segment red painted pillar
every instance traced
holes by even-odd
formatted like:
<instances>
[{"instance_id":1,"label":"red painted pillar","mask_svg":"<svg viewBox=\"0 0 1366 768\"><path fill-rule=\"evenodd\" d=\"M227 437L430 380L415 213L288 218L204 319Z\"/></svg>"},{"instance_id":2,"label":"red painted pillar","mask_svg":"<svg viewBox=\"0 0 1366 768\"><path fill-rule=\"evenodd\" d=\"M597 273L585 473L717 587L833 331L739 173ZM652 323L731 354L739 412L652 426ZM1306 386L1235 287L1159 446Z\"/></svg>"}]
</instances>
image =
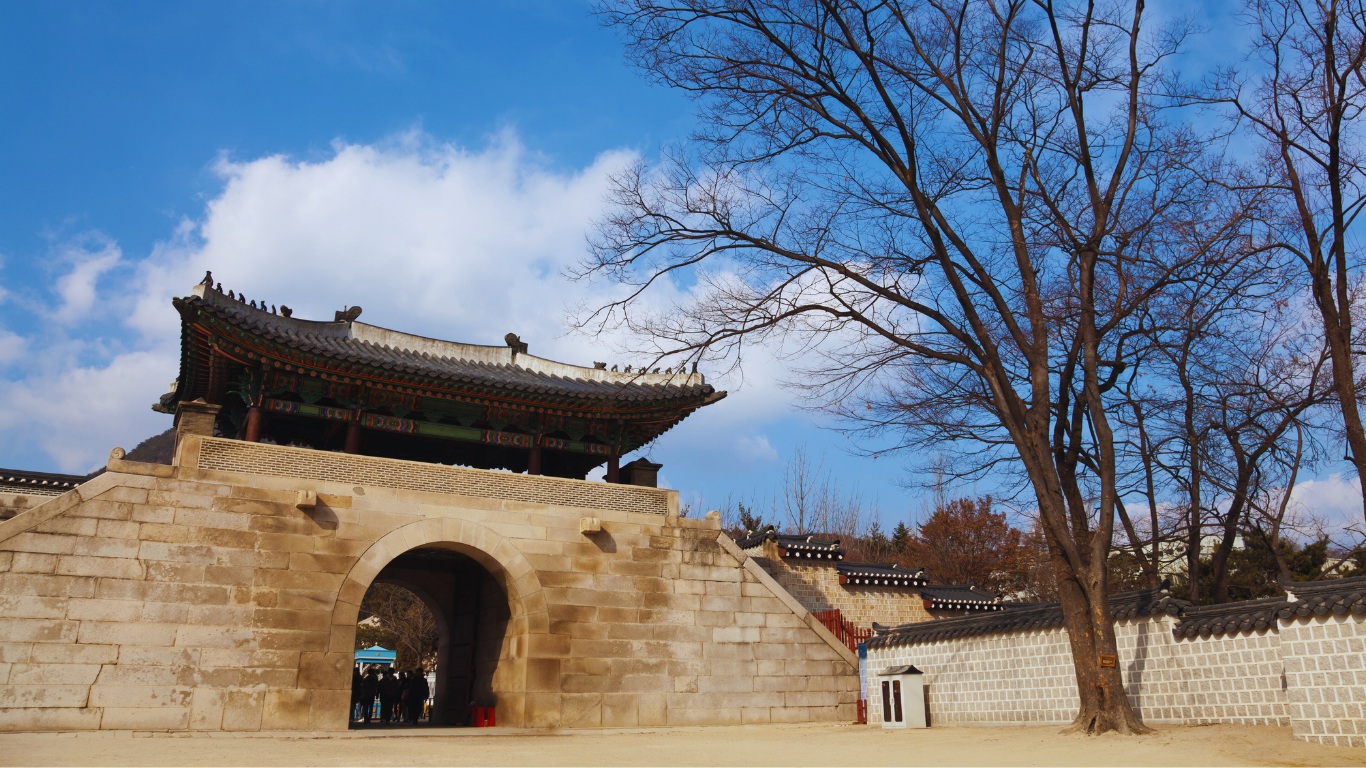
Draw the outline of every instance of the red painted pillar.
<instances>
[{"instance_id":1,"label":"red painted pillar","mask_svg":"<svg viewBox=\"0 0 1366 768\"><path fill-rule=\"evenodd\" d=\"M606 481L610 483L620 483L620 466L619 468L620 458L616 455L611 455L608 460L606 476Z\"/></svg>"},{"instance_id":2,"label":"red painted pillar","mask_svg":"<svg viewBox=\"0 0 1366 768\"><path fill-rule=\"evenodd\" d=\"M260 442L264 418L264 411L259 407L253 406L248 409L245 431L245 440L249 442Z\"/></svg>"},{"instance_id":3,"label":"red painted pillar","mask_svg":"<svg viewBox=\"0 0 1366 768\"><path fill-rule=\"evenodd\" d=\"M350 454L356 454L360 452L361 436L361 429L357 416L347 423L344 447L344 452Z\"/></svg>"}]
</instances>

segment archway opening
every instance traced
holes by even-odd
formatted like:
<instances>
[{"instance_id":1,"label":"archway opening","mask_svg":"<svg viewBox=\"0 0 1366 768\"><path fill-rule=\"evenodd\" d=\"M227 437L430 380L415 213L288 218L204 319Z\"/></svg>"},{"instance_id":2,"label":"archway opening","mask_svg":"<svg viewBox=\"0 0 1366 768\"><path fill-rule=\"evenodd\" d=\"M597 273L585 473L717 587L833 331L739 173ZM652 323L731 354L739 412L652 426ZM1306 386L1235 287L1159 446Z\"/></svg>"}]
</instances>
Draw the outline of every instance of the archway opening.
<instances>
[{"instance_id":1,"label":"archway opening","mask_svg":"<svg viewBox=\"0 0 1366 768\"><path fill-rule=\"evenodd\" d=\"M407 725L462 726L479 724L478 713L496 709L498 696L494 682L499 660L503 655L510 611L507 595L496 576L477 560L451 547L431 545L407 551L385 566L371 584L362 603L356 634L357 651L370 647L373 641L384 639L393 644L395 672L409 672L408 708L404 714L401 682L396 674L387 684L382 673L358 684L361 701L353 702L352 727L367 727L364 717L370 691L377 693L368 727ZM427 681L427 702L419 710L413 696L425 686L413 679L418 669ZM390 694L388 723L383 722L385 688Z\"/></svg>"}]
</instances>

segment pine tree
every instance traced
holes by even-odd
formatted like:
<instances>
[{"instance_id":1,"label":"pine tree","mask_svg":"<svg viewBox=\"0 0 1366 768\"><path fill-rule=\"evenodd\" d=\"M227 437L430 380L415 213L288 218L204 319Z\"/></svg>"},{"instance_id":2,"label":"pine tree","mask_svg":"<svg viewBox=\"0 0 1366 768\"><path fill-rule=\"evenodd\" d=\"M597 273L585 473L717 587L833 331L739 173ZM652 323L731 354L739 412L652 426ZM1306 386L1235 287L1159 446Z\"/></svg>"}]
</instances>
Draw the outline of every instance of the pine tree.
<instances>
[{"instance_id":1,"label":"pine tree","mask_svg":"<svg viewBox=\"0 0 1366 768\"><path fill-rule=\"evenodd\" d=\"M903 555L907 554L911 541L911 534L910 530L904 521L899 521L896 526L891 537L891 546L894 552L899 555Z\"/></svg>"}]
</instances>

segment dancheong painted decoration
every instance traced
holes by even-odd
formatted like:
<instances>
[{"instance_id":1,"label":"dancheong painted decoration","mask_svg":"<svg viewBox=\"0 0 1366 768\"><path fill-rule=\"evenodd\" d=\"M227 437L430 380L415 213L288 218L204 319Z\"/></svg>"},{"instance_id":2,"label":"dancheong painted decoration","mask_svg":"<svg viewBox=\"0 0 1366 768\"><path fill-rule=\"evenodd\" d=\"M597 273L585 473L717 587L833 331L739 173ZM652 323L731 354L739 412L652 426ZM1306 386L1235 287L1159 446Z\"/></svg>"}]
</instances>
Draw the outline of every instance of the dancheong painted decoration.
<instances>
[{"instance_id":1,"label":"dancheong painted decoration","mask_svg":"<svg viewBox=\"0 0 1366 768\"><path fill-rule=\"evenodd\" d=\"M503 346L481 346L426 338L361 323L359 306L338 311L330 322L296 318L288 307L268 306L224 290L208 275L188 296L172 300L182 319L182 352L179 379L153 409L174 413L179 402L201 400L220 407L214 431L228 437L379 456L577 478L606 462L608 480L652 485L655 466L641 460L620 468L618 458L650 442L697 409L725 397L694 370L610 370L601 362L585 368L529 355L527 344L510 332Z\"/></svg>"}]
</instances>

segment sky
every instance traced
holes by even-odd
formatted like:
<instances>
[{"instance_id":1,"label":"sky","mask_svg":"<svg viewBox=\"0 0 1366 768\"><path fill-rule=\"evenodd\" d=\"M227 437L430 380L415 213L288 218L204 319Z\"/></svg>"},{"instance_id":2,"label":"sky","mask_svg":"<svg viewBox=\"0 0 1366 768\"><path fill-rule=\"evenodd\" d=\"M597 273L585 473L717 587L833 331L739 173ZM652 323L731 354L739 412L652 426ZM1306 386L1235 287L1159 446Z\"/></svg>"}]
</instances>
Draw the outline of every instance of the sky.
<instances>
[{"instance_id":1,"label":"sky","mask_svg":"<svg viewBox=\"0 0 1366 768\"><path fill-rule=\"evenodd\" d=\"M149 410L178 372L179 319L170 304L211 270L222 286L321 320L343 306L362 305L364 322L437 338L494 345L514 331L540 356L588 366L594 359L630 365L622 338L576 335L568 322L577 307L599 305L619 294L616 286L570 280L614 172L689 135L696 106L682 95L651 83L625 61L621 44L581 0L502 0L496 3L287 0L283 2L0 3L0 467L84 474L100 465L114 446L128 448L170 426L170 417ZM699 512L739 499L769 501L779 492L784 466L802 447L850 492L876 507L885 530L926 508L905 466L925 457L867 458L782 382L793 364L778 350L760 350L738 371L710 379L731 396L689 418L647 450L663 466L662 480ZM1353 481L1327 471L1304 487L1316 506L1360 510ZM688 285L666 284L650 300L660 307L687 297Z\"/></svg>"},{"instance_id":2,"label":"sky","mask_svg":"<svg viewBox=\"0 0 1366 768\"><path fill-rule=\"evenodd\" d=\"M614 285L577 283L564 275L581 257L613 172L689 134L695 106L684 96L654 85L629 66L619 42L578 0L464 2L0 3L0 154L0 467L80 473L99 467L113 446L128 447L170 426L170 417L149 410L178 372L179 320L170 303L211 270L225 288L294 308L299 317L326 318L345 305L362 305L363 322L468 343L500 344L505 332L517 332L539 356L586 365L597 359L627 365L622 339L589 337L569 331L573 311L617 295ZM893 462L856 458L846 441L781 385L784 362L759 353L742 370L710 381L731 396L689 418L647 450L663 466L662 479L699 512L740 498L770 500L780 484L783 467L799 446L879 510L891 526L920 504ZM687 286L670 286L653 301L682 297Z\"/></svg>"}]
</instances>

